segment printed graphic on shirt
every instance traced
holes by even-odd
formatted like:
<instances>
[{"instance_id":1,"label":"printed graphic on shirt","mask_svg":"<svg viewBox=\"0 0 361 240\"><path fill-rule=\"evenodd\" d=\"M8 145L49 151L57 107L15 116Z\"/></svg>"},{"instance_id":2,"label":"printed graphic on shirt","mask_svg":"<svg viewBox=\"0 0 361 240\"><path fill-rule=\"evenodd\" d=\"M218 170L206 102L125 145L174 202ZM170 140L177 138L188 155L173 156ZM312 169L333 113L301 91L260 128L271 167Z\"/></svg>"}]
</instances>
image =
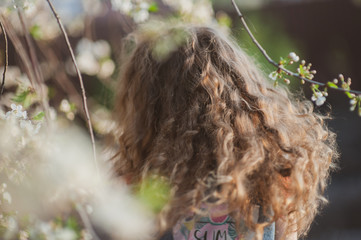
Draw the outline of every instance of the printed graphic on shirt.
<instances>
[{"instance_id":1,"label":"printed graphic on shirt","mask_svg":"<svg viewBox=\"0 0 361 240\"><path fill-rule=\"evenodd\" d=\"M241 234L237 235L235 224L231 217L227 215L216 217L202 217L196 220L192 217L187 218L182 222L177 224L173 230L173 235L175 240L245 240L252 239L254 235L253 232L246 228L244 223L241 225L245 227L241 229Z\"/></svg>"}]
</instances>

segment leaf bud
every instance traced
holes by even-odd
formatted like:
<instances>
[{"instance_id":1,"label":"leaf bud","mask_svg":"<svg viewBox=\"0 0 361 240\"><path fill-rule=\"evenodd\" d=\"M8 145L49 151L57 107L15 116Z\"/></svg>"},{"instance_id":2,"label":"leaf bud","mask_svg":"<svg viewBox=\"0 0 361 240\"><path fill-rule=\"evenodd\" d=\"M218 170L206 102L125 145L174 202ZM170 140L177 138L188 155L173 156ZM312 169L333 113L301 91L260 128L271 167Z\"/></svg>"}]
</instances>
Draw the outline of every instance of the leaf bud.
<instances>
[{"instance_id":1,"label":"leaf bud","mask_svg":"<svg viewBox=\"0 0 361 240\"><path fill-rule=\"evenodd\" d=\"M350 86L352 82L350 77L348 78L347 79L347 84Z\"/></svg>"},{"instance_id":2,"label":"leaf bud","mask_svg":"<svg viewBox=\"0 0 361 240\"><path fill-rule=\"evenodd\" d=\"M344 77L343 74L339 74L339 79L342 81L344 81Z\"/></svg>"}]
</instances>

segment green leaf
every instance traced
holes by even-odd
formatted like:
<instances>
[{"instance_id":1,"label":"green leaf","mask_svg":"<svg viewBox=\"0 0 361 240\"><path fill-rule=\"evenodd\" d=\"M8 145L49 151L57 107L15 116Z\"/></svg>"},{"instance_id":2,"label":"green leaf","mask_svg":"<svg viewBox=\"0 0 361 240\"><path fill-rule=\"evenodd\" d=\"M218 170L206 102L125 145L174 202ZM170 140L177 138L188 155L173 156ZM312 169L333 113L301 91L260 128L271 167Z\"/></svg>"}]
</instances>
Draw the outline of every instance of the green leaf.
<instances>
[{"instance_id":1,"label":"green leaf","mask_svg":"<svg viewBox=\"0 0 361 240\"><path fill-rule=\"evenodd\" d=\"M39 112L39 113L31 119L36 120L38 121L43 120L43 119L45 115L45 113L43 112Z\"/></svg>"},{"instance_id":2,"label":"green leaf","mask_svg":"<svg viewBox=\"0 0 361 240\"><path fill-rule=\"evenodd\" d=\"M12 100L15 102L19 103L23 103L28 95L29 95L30 91L28 90L24 90L26 91L21 92L13 97Z\"/></svg>"},{"instance_id":3,"label":"green leaf","mask_svg":"<svg viewBox=\"0 0 361 240\"><path fill-rule=\"evenodd\" d=\"M77 109L75 104L74 103L70 103L70 110L73 112L75 112Z\"/></svg>"},{"instance_id":4,"label":"green leaf","mask_svg":"<svg viewBox=\"0 0 361 240\"><path fill-rule=\"evenodd\" d=\"M17 103L21 103L19 104L23 105L24 109L27 109L36 99L36 94L29 89L28 89L20 92L12 98L12 102L13 101Z\"/></svg>"},{"instance_id":5,"label":"green leaf","mask_svg":"<svg viewBox=\"0 0 361 240\"><path fill-rule=\"evenodd\" d=\"M30 28L30 33L32 37L36 40L38 40L42 38L42 34L41 29L39 25L36 24L34 25Z\"/></svg>"},{"instance_id":6,"label":"green leaf","mask_svg":"<svg viewBox=\"0 0 361 240\"><path fill-rule=\"evenodd\" d=\"M27 109L33 102L33 98L34 94L31 94L31 93L27 95L23 103L24 108Z\"/></svg>"},{"instance_id":7,"label":"green leaf","mask_svg":"<svg viewBox=\"0 0 361 240\"><path fill-rule=\"evenodd\" d=\"M159 212L167 202L169 200L170 188L169 184L164 178L157 176L151 176L153 177L149 177L142 182L140 186L136 187L138 188L137 195L141 202L142 202L152 210L155 212Z\"/></svg>"},{"instance_id":8,"label":"green leaf","mask_svg":"<svg viewBox=\"0 0 361 240\"><path fill-rule=\"evenodd\" d=\"M327 84L329 87L337 89L339 87L337 85L332 82L327 82Z\"/></svg>"},{"instance_id":9,"label":"green leaf","mask_svg":"<svg viewBox=\"0 0 361 240\"><path fill-rule=\"evenodd\" d=\"M232 19L225 13L221 12L219 15L217 12L217 20L219 24L219 25L228 27L229 29L232 25Z\"/></svg>"},{"instance_id":10,"label":"green leaf","mask_svg":"<svg viewBox=\"0 0 361 240\"><path fill-rule=\"evenodd\" d=\"M80 231L79 230L79 225L77 221L74 217L69 217L66 221L65 225L66 227L71 229L75 231L76 232Z\"/></svg>"},{"instance_id":11,"label":"green leaf","mask_svg":"<svg viewBox=\"0 0 361 240\"><path fill-rule=\"evenodd\" d=\"M318 90L319 89L319 85L318 84L314 84L313 87L313 88Z\"/></svg>"},{"instance_id":12,"label":"green leaf","mask_svg":"<svg viewBox=\"0 0 361 240\"><path fill-rule=\"evenodd\" d=\"M354 98L354 97L351 93L347 91L347 92L344 93L349 97L347 98L351 98L350 99Z\"/></svg>"},{"instance_id":13,"label":"green leaf","mask_svg":"<svg viewBox=\"0 0 361 240\"><path fill-rule=\"evenodd\" d=\"M156 2L152 2L148 9L149 12L154 12L152 13L157 12L158 12L159 8L158 9L158 4Z\"/></svg>"},{"instance_id":14,"label":"green leaf","mask_svg":"<svg viewBox=\"0 0 361 240\"><path fill-rule=\"evenodd\" d=\"M303 67L304 66L300 64L298 70L299 68L299 75L304 76L305 72Z\"/></svg>"}]
</instances>

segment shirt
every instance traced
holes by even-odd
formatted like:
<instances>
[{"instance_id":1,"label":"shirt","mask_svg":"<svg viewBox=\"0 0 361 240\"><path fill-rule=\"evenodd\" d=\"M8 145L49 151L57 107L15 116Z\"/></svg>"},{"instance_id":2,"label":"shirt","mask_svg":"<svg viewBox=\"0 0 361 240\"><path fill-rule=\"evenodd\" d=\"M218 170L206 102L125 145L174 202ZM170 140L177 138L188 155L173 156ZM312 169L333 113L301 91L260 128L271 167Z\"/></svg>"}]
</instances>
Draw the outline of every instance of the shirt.
<instances>
[{"instance_id":1,"label":"shirt","mask_svg":"<svg viewBox=\"0 0 361 240\"><path fill-rule=\"evenodd\" d=\"M176 240L250 240L254 238L255 234L254 232L247 228L244 221L241 221L240 232L237 234L235 222L228 214L219 214L225 211L226 205L220 205L215 207L210 208L208 216L203 216L201 217L194 214L189 216L183 220L177 223L175 227L173 227L173 239ZM274 240L275 232L275 223L272 224L264 228L263 240ZM259 222L264 222L265 218L258 207L254 213L254 218Z\"/></svg>"}]
</instances>

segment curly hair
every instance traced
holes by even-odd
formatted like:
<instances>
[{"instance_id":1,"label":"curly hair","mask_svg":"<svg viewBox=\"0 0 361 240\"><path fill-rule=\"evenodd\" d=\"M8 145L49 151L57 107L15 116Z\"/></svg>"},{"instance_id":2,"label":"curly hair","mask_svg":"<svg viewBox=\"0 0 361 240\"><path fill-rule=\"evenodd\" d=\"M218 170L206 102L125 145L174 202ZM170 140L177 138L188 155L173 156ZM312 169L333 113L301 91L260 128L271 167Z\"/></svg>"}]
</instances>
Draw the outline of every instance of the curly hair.
<instances>
[{"instance_id":1,"label":"curly hair","mask_svg":"<svg viewBox=\"0 0 361 240\"><path fill-rule=\"evenodd\" d=\"M328 129L324 121L326 117L314 112L312 102L295 98L284 87L273 87L256 65L233 40L227 38L211 27L189 25L166 27L157 33L148 33L143 29L131 35L133 43L123 64L117 95L115 114L118 124L118 139L121 146L115 161L115 167L118 175L129 176L134 184L152 173L163 176L169 181L171 188L171 199L159 215L160 229L170 228L188 212L197 212L203 202L226 203L234 219L238 222L242 219L246 221L247 226L259 233L269 223L283 217L292 215L293 222L288 222L288 232L297 231L298 235L305 235L320 206L327 201L322 195L327 183L330 171L334 166L334 161L337 157L335 142L335 134ZM183 40L177 41L167 54L161 55L156 51L164 38L180 33L184 34ZM252 216L255 205L260 205L269 221L262 223L255 223Z\"/></svg>"}]
</instances>

